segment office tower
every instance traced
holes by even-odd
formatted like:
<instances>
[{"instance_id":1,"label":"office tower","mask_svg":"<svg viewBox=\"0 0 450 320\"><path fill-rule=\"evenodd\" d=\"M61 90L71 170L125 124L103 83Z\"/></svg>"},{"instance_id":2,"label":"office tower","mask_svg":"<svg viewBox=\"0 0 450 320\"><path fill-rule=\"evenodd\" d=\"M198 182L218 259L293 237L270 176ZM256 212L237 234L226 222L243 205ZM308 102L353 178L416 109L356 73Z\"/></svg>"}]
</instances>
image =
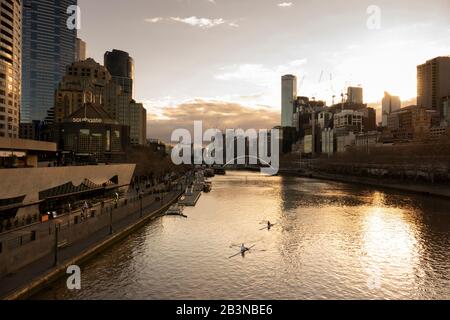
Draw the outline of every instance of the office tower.
<instances>
[{"instance_id":1,"label":"office tower","mask_svg":"<svg viewBox=\"0 0 450 320\"><path fill-rule=\"evenodd\" d=\"M89 58L83 61L75 62L68 66L66 74L56 90L55 97L54 116L51 122L58 124L66 121L69 116L87 104L91 104L95 106L100 106L115 120L122 125L127 125L130 129L130 142L134 145L143 145L146 141L146 111L142 104L138 103L131 99L128 94L124 92L122 87L115 82L107 69L92 59ZM97 121L97 119L90 119L90 121Z\"/></svg>"},{"instance_id":2,"label":"office tower","mask_svg":"<svg viewBox=\"0 0 450 320\"><path fill-rule=\"evenodd\" d=\"M76 40L77 30L70 30L67 26L67 21L70 17L66 10L69 6L77 4L77 0L23 0L23 48L22 91L21 122L30 122L34 120L45 120L48 110L54 105L54 92L65 73L66 67L74 61L75 57Z\"/></svg>"},{"instance_id":3,"label":"office tower","mask_svg":"<svg viewBox=\"0 0 450 320\"><path fill-rule=\"evenodd\" d=\"M116 109L117 100L120 96L121 88L113 82L111 76L105 67L102 66L92 59L88 59L83 61L75 62L68 66L66 74L60 83L55 93L54 102L54 122L57 123L63 122L64 119L88 103L96 105L103 105L105 109L111 116L115 116L112 111Z\"/></svg>"},{"instance_id":4,"label":"office tower","mask_svg":"<svg viewBox=\"0 0 450 320\"><path fill-rule=\"evenodd\" d=\"M86 42L78 38L76 40L76 45L75 60L76 62L86 60L87 58L87 47Z\"/></svg>"},{"instance_id":5,"label":"office tower","mask_svg":"<svg viewBox=\"0 0 450 320\"><path fill-rule=\"evenodd\" d=\"M15 138L19 138L20 105L21 103L21 84L22 28L21 24L22 14L22 4L21 0L0 0L1 12L0 35L1 33L0 48L0 137Z\"/></svg>"},{"instance_id":6,"label":"office tower","mask_svg":"<svg viewBox=\"0 0 450 320\"><path fill-rule=\"evenodd\" d=\"M126 125L130 127L130 143L133 145L143 145L146 143L147 117L147 113L142 103L137 103L133 100L122 108L118 109L118 113L116 118L119 123Z\"/></svg>"},{"instance_id":7,"label":"office tower","mask_svg":"<svg viewBox=\"0 0 450 320\"><path fill-rule=\"evenodd\" d=\"M112 76L114 82L115 82L122 87L125 94L129 95L130 99L134 98L133 97L134 67L134 61L132 57L126 52L114 49L112 52L106 52L104 56L104 64Z\"/></svg>"},{"instance_id":8,"label":"office tower","mask_svg":"<svg viewBox=\"0 0 450 320\"><path fill-rule=\"evenodd\" d=\"M385 92L384 97L382 100L382 127L387 127L388 125L388 117L391 113L400 109L401 107L401 102L400 97L391 95L387 92Z\"/></svg>"},{"instance_id":9,"label":"office tower","mask_svg":"<svg viewBox=\"0 0 450 320\"><path fill-rule=\"evenodd\" d=\"M295 104L297 97L297 78L293 75L286 75L282 77L282 112L281 127L295 127L293 120L295 109Z\"/></svg>"},{"instance_id":10,"label":"office tower","mask_svg":"<svg viewBox=\"0 0 450 320\"><path fill-rule=\"evenodd\" d=\"M417 66L417 105L420 107L430 108L436 110L442 115L443 113L443 105L445 97L450 96L450 56L446 57L438 57L428 61L424 64Z\"/></svg>"},{"instance_id":11,"label":"office tower","mask_svg":"<svg viewBox=\"0 0 450 320\"><path fill-rule=\"evenodd\" d=\"M348 93L347 91L348 98L347 102L354 104L362 104L364 103L363 94L363 88L359 87L348 87Z\"/></svg>"}]
</instances>

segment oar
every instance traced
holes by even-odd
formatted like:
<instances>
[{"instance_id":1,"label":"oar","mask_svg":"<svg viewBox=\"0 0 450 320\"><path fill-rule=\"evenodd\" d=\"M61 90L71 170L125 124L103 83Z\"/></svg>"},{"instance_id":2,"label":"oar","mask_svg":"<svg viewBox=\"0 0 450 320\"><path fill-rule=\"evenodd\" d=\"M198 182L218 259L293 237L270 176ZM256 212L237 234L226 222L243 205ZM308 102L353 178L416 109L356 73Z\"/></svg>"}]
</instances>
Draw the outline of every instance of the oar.
<instances>
[{"instance_id":1,"label":"oar","mask_svg":"<svg viewBox=\"0 0 450 320\"><path fill-rule=\"evenodd\" d=\"M249 251L256 246L256 244L248 248L243 253L241 252L238 253L229 257L228 259L234 258L235 257L239 255L243 255L242 254Z\"/></svg>"},{"instance_id":2,"label":"oar","mask_svg":"<svg viewBox=\"0 0 450 320\"><path fill-rule=\"evenodd\" d=\"M241 252L238 253L229 257L228 259L234 258L235 257L242 254L241 253Z\"/></svg>"}]
</instances>

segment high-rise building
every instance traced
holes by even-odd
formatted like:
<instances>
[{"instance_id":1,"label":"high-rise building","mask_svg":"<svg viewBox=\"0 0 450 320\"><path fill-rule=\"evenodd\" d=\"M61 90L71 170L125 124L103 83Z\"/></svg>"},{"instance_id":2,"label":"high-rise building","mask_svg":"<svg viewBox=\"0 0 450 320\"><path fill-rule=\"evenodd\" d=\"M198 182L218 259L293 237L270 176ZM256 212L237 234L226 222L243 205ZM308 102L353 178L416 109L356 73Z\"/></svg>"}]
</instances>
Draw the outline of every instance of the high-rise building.
<instances>
[{"instance_id":1,"label":"high-rise building","mask_svg":"<svg viewBox=\"0 0 450 320\"><path fill-rule=\"evenodd\" d=\"M75 60L76 62L83 61L87 59L87 47L86 42L78 38L76 40L76 45Z\"/></svg>"},{"instance_id":2,"label":"high-rise building","mask_svg":"<svg viewBox=\"0 0 450 320\"><path fill-rule=\"evenodd\" d=\"M286 75L282 77L282 106L281 127L295 127L294 121L293 121L295 109L295 105L297 98L297 78L293 75Z\"/></svg>"},{"instance_id":3,"label":"high-rise building","mask_svg":"<svg viewBox=\"0 0 450 320\"><path fill-rule=\"evenodd\" d=\"M387 92L385 92L384 97L382 100L382 126L387 128L388 124L388 117L391 113L396 111L400 109L401 107L401 102L400 97L391 95Z\"/></svg>"},{"instance_id":4,"label":"high-rise building","mask_svg":"<svg viewBox=\"0 0 450 320\"><path fill-rule=\"evenodd\" d=\"M132 145L143 145L146 143L147 119L147 113L142 103L137 103L133 100L124 108L120 108L116 118L119 123L126 125L130 127L130 141Z\"/></svg>"},{"instance_id":5,"label":"high-rise building","mask_svg":"<svg viewBox=\"0 0 450 320\"><path fill-rule=\"evenodd\" d=\"M355 104L362 104L364 103L363 94L363 88L361 87L348 87L348 91L347 94L348 98L347 102Z\"/></svg>"},{"instance_id":6,"label":"high-rise building","mask_svg":"<svg viewBox=\"0 0 450 320\"><path fill-rule=\"evenodd\" d=\"M51 122L60 123L66 121L69 116L87 104L91 104L95 106L100 106L115 120L120 124L130 127L130 142L134 145L144 145L146 142L146 126L147 114L145 109L142 104L136 102L130 98L129 94L125 93L122 87L115 82L107 69L89 57L87 60L72 63L67 68L67 72L57 89L55 95L55 103L53 111L54 114Z\"/></svg>"},{"instance_id":7,"label":"high-rise building","mask_svg":"<svg viewBox=\"0 0 450 320\"><path fill-rule=\"evenodd\" d=\"M125 94L129 95L130 99L134 98L133 97L134 73L134 61L132 57L126 52L114 49L112 52L106 52L104 56L104 64L112 76L114 82L121 86Z\"/></svg>"},{"instance_id":8,"label":"high-rise building","mask_svg":"<svg viewBox=\"0 0 450 320\"><path fill-rule=\"evenodd\" d=\"M21 84L22 30L21 19L22 21L22 4L21 0L0 0L1 11L0 24L0 96L0 137L15 138L19 138L20 105L21 103Z\"/></svg>"},{"instance_id":9,"label":"high-rise building","mask_svg":"<svg viewBox=\"0 0 450 320\"><path fill-rule=\"evenodd\" d=\"M443 116L443 106L445 97L450 96L450 56L445 57L438 57L428 61L424 64L417 66L417 105L420 107L431 108L437 111Z\"/></svg>"},{"instance_id":10,"label":"high-rise building","mask_svg":"<svg viewBox=\"0 0 450 320\"><path fill-rule=\"evenodd\" d=\"M88 59L83 61L75 62L68 66L66 74L58 86L54 96L54 122L59 123L64 121L66 117L75 112L87 103L98 105L103 105L106 111L115 119L115 115L116 106L121 95L121 88L113 82L108 70L92 59Z\"/></svg>"},{"instance_id":11,"label":"high-rise building","mask_svg":"<svg viewBox=\"0 0 450 320\"><path fill-rule=\"evenodd\" d=\"M76 29L72 30L67 27L67 21L69 17L67 13L67 8L72 5L77 5L77 0L23 0L23 54L21 122L30 122L34 120L45 120L48 111L54 104L54 92L65 73L66 67L74 61L75 55L77 33Z\"/></svg>"}]
</instances>

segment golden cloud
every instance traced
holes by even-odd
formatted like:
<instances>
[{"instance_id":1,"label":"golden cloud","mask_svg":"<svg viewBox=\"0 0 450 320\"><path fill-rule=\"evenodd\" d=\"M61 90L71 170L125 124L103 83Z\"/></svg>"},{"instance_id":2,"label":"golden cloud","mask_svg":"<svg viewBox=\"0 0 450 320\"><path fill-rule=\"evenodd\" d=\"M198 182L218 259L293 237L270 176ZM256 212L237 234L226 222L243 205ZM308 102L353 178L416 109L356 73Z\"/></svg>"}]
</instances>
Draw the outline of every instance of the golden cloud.
<instances>
[{"instance_id":1,"label":"golden cloud","mask_svg":"<svg viewBox=\"0 0 450 320\"><path fill-rule=\"evenodd\" d=\"M158 116L153 113L148 113L148 137L160 139L166 142L170 142L171 133L176 129L181 128L192 130L194 121L203 121L203 129L206 130L212 128L219 129L223 131L227 129L270 129L279 124L280 120L280 111L267 107L247 107L237 103L233 103L218 101L212 101L194 100L194 101L180 104L174 107L168 107L163 109L162 115Z\"/></svg>"}]
</instances>

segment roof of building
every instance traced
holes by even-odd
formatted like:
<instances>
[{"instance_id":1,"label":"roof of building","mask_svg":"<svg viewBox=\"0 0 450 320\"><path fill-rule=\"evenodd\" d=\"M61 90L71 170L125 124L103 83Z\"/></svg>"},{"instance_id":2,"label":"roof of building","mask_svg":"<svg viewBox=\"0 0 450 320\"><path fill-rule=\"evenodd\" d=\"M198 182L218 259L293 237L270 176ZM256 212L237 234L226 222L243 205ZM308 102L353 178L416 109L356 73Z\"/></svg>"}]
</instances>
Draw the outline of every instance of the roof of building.
<instances>
[{"instance_id":1,"label":"roof of building","mask_svg":"<svg viewBox=\"0 0 450 320\"><path fill-rule=\"evenodd\" d=\"M46 152L56 152L57 148L56 143L47 142L31 140L18 139L6 138L0 137L0 150L8 150L23 151Z\"/></svg>"}]
</instances>

